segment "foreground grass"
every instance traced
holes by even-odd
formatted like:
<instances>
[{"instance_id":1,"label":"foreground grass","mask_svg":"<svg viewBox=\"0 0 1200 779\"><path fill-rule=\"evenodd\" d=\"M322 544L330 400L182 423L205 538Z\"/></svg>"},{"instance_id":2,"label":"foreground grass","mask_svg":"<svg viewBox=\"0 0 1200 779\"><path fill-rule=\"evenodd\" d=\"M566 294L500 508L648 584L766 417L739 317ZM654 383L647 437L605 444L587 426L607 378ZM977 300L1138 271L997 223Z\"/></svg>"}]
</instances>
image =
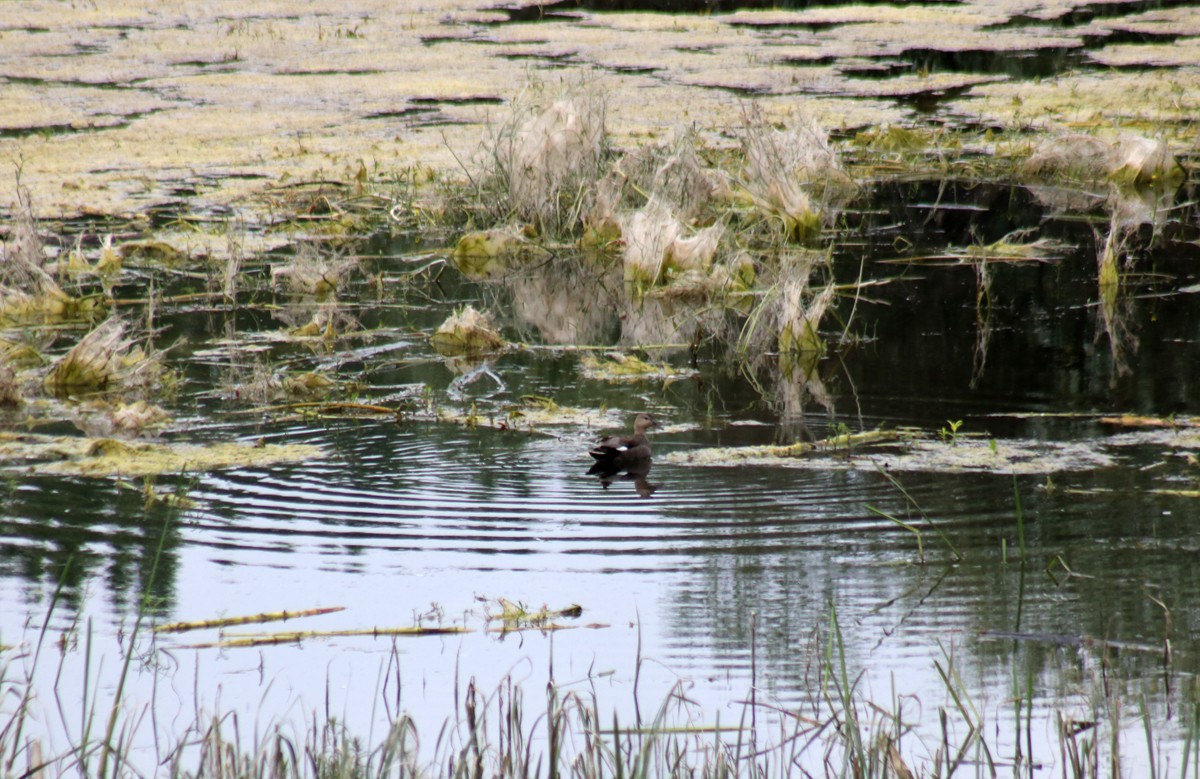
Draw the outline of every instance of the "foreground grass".
<instances>
[{"instance_id":1,"label":"foreground grass","mask_svg":"<svg viewBox=\"0 0 1200 779\"><path fill-rule=\"evenodd\" d=\"M860 686L861 672L850 666L836 611L831 607L807 652L810 671L800 704L779 705L758 687L756 641L751 636L751 683L736 721L723 722L689 698L687 683L678 682L652 712L638 707L636 681L628 722L598 695L596 678L564 685L551 680L544 690L529 690L509 674L490 692L470 681L454 693L454 713L435 733L420 730L417 718L397 707L380 735L363 737L325 709L301 712L301 724L277 721L250 737L237 710L195 715L192 721L165 733L158 712L125 696L130 674L154 673L157 685L174 686L170 673L155 661L159 653L144 608L124 641L118 681L112 689L90 677L104 662L89 633L85 638L83 695L68 691L64 666L74 652L64 651L54 674L53 707L33 692L39 668L54 649L45 621L28 651L5 649L0 674L0 775L8 777L117 776L215 777L220 779L394 777L790 777L1041 776L1200 776L1196 745L1200 716L1195 689L1188 694L1172 733L1160 732L1146 703L1121 692L1116 666L1105 668L1087 693L1093 709L1082 716L1065 702L1048 717L1026 708L1032 680L1013 677L1012 719L992 723L972 699L952 650L933 662L944 686L920 700L897 696L886 702L873 701ZM78 725L71 743L52 746L42 729L57 717ZM1050 755L1032 745L1032 730L1051 725L1057 745ZM937 711L937 726L913 724L914 708ZM394 647L387 666L399 668L399 652Z\"/></svg>"}]
</instances>

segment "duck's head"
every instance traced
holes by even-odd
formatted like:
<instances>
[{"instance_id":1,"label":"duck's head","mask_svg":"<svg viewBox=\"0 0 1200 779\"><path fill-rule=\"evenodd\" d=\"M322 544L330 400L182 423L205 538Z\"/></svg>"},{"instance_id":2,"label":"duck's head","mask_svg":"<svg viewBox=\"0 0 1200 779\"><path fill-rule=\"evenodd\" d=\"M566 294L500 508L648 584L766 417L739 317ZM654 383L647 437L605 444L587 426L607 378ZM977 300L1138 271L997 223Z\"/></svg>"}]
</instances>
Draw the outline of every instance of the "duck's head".
<instances>
[{"instance_id":1,"label":"duck's head","mask_svg":"<svg viewBox=\"0 0 1200 779\"><path fill-rule=\"evenodd\" d=\"M643 412L638 414L634 420L634 428L635 434L644 434L648 429L657 427L657 424L651 415Z\"/></svg>"}]
</instances>

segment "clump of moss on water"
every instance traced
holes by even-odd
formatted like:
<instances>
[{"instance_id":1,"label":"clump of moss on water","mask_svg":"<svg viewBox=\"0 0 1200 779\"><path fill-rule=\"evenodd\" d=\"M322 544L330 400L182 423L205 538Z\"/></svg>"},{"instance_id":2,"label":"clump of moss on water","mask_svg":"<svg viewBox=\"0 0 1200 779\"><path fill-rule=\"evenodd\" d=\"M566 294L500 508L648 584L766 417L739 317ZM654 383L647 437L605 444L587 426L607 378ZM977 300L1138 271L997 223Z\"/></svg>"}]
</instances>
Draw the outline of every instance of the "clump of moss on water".
<instances>
[{"instance_id":1,"label":"clump of moss on water","mask_svg":"<svg viewBox=\"0 0 1200 779\"><path fill-rule=\"evenodd\" d=\"M585 355L580 362L583 375L589 379L613 382L659 381L668 382L689 378L697 375L697 371L680 369L665 363L647 361L634 354L628 354L620 352L610 352L603 355Z\"/></svg>"},{"instance_id":2,"label":"clump of moss on water","mask_svg":"<svg viewBox=\"0 0 1200 779\"><path fill-rule=\"evenodd\" d=\"M448 357L480 355L497 352L504 348L506 342L487 314L467 305L447 318L430 337L431 344L438 353Z\"/></svg>"}]
</instances>

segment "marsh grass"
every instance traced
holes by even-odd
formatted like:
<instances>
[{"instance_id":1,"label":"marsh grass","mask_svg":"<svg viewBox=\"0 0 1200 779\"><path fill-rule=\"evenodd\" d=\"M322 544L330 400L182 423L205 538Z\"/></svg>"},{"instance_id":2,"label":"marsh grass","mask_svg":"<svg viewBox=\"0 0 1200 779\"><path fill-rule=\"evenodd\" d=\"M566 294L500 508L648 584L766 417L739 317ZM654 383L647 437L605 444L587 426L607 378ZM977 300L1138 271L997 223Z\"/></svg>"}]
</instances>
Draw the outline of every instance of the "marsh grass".
<instances>
[{"instance_id":1,"label":"marsh grass","mask_svg":"<svg viewBox=\"0 0 1200 779\"><path fill-rule=\"evenodd\" d=\"M21 187L18 180L18 203L12 218L8 240L0 244L0 327L22 327L92 316L96 305L95 299L81 299L66 293L46 267L47 254L45 243L33 214L33 206L28 192Z\"/></svg>"},{"instance_id":2,"label":"marsh grass","mask_svg":"<svg viewBox=\"0 0 1200 779\"><path fill-rule=\"evenodd\" d=\"M490 224L506 224L514 219L533 224L540 234L555 238L572 235L581 227L583 215L590 206L591 191L602 175L609 156L605 128L606 102L598 91L582 85L555 95L538 83L531 83L513 102L510 115L493 129L487 144L480 152L480 171L468 174L473 184L475 205Z\"/></svg>"},{"instance_id":3,"label":"marsh grass","mask_svg":"<svg viewBox=\"0 0 1200 779\"><path fill-rule=\"evenodd\" d=\"M468 174L470 185L457 200L468 202L469 230L457 244L451 260L470 277L512 283L530 255L545 263L533 249L542 247L545 254L592 262L604 255L619 258L634 310L650 299L674 309L671 337L647 341L637 325L648 325L642 310L629 317L621 339L633 345L681 340L692 343L733 341L739 329L729 321L739 316L748 318L736 356L758 358L776 349L787 354L822 354L825 347L817 329L835 301L826 251L815 250L825 262L793 261L798 241L819 242L854 186L825 130L809 115L794 115L781 127L770 124L754 104L744 106L740 152L701 150L698 133L683 130L668 140L619 153L610 149L604 128L605 100L583 86L554 93L536 82L514 100L508 117L494 128Z\"/></svg>"},{"instance_id":4,"label":"marsh grass","mask_svg":"<svg viewBox=\"0 0 1200 779\"><path fill-rule=\"evenodd\" d=\"M322 245L312 242L301 242L296 247L292 257L289 261L273 266L271 270L272 283L277 284L296 294L312 295L322 299L327 299L335 295L352 271L360 269L358 258L341 253L336 247ZM227 281L224 288L229 289L232 285Z\"/></svg>"},{"instance_id":5,"label":"marsh grass","mask_svg":"<svg viewBox=\"0 0 1200 779\"><path fill-rule=\"evenodd\" d=\"M149 388L161 378L164 369L160 352L139 347L130 333L130 323L114 315L90 331L52 365L45 379L45 386L56 394L64 395L113 389Z\"/></svg>"},{"instance_id":6,"label":"marsh grass","mask_svg":"<svg viewBox=\"0 0 1200 779\"><path fill-rule=\"evenodd\" d=\"M840 160L825 131L813 117L804 115L795 117L790 125L784 128L771 127L754 104L743 107L744 165L741 184L754 204L787 240L802 242L817 237L830 215L837 183L849 185L850 181L842 171Z\"/></svg>"},{"instance_id":7,"label":"marsh grass","mask_svg":"<svg viewBox=\"0 0 1200 779\"><path fill-rule=\"evenodd\" d=\"M740 712L728 723L715 718L690 696L691 681L678 680L644 718L634 683L632 707L604 703L593 675L566 684L556 681L553 665L544 691L533 692L508 674L488 693L469 677L454 692L453 714L435 731L422 732L400 698L400 652L395 645L382 661L380 686L370 705L384 708L383 728L365 735L356 732L326 707L305 712L299 722L279 721L255 725L252 737L237 712L195 712L195 719L164 732L154 710L125 696L135 674L153 674L165 685L179 667L156 659L161 650L145 627L154 604L144 597L123 643L115 686L101 684L98 673L103 664L91 629L75 625L59 664L80 650L87 665L81 698L55 684L58 713L42 711L35 678L46 670L63 680L62 670L44 669L53 634L49 627L61 593L61 584L29 650L6 649L0 671L0 751L4 776L161 776L217 779L427 777L579 777L849 777L877 778L1036 775L1037 767L1054 764L1064 777L1131 776L1123 767L1129 753L1144 747L1150 778L1197 775L1194 760L1200 715L1195 689L1187 695L1179 734L1162 733L1145 701L1127 698L1109 660L1084 696L1092 702L1086 712L1068 705L1050 714L1057 753L1034 755L1028 738L1035 714L1021 712L1033 679L1015 682L1014 723L992 723L972 696L955 646L945 645L931 662L942 687L875 700L863 688L865 669L857 667L843 635L841 617L832 602L804 651L808 668L798 701L781 705L759 684L757 644L751 637L749 690ZM69 745L53 744L42 736L47 716L57 716L74 736ZM1165 759L1163 749L1168 739L1181 762ZM1140 720L1143 745L1130 744ZM147 731L154 731L153 754L146 754ZM158 543L157 560L171 519L167 517ZM922 709L936 713L917 722L912 713ZM81 638L82 650L68 647Z\"/></svg>"}]
</instances>

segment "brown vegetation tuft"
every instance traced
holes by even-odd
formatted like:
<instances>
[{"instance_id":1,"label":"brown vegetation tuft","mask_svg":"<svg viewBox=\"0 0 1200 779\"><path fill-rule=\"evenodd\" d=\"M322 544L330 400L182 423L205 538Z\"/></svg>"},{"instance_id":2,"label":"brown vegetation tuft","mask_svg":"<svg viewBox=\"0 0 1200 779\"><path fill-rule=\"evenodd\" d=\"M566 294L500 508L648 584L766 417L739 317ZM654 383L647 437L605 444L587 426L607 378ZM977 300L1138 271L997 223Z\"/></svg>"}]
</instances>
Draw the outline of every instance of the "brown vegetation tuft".
<instances>
[{"instance_id":1,"label":"brown vegetation tuft","mask_svg":"<svg viewBox=\"0 0 1200 779\"><path fill-rule=\"evenodd\" d=\"M501 194L499 203L509 212L498 220L502 222L512 218L535 224L539 232L551 235L568 235L578 227L593 185L602 175L606 150L605 129L606 102L597 92L584 89L548 101L536 87L530 87L513 102L511 117L496 129L491 140L490 179Z\"/></svg>"},{"instance_id":2,"label":"brown vegetation tuft","mask_svg":"<svg viewBox=\"0 0 1200 779\"><path fill-rule=\"evenodd\" d=\"M52 366L45 379L45 386L57 395L135 387L149 387L160 378L163 369L159 352L148 353L134 344L134 338L127 335L129 324L118 316L113 316L103 322L87 334Z\"/></svg>"}]
</instances>

